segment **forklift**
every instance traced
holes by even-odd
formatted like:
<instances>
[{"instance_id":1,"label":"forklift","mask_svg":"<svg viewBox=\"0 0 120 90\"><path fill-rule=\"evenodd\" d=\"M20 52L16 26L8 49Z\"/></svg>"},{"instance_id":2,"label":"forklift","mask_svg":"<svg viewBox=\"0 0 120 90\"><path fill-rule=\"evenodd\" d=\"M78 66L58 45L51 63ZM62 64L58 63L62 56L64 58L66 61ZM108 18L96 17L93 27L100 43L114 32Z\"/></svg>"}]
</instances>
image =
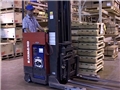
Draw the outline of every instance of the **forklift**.
<instances>
[{"instance_id":1,"label":"forklift","mask_svg":"<svg viewBox=\"0 0 120 90\"><path fill-rule=\"evenodd\" d=\"M83 83L76 81L73 80L73 78L81 78L89 80L98 81L105 81L103 80L102 80L97 77L92 76L94 77L83 76L78 74L78 67L79 57L75 54L74 49L73 45L72 47L71 34L71 18L70 1L48 1L48 24L49 32L47 33L43 32L31 33L23 33L23 49L24 69L24 80L27 82L33 82L42 84L47 85L49 85L49 87L56 88L62 90L86 90L86 88L82 87L75 87L71 85L68 84L70 83L85 86L94 88L97 90L111 90L109 89L99 88L99 89ZM120 83L118 82L113 82L116 83Z\"/></svg>"}]
</instances>

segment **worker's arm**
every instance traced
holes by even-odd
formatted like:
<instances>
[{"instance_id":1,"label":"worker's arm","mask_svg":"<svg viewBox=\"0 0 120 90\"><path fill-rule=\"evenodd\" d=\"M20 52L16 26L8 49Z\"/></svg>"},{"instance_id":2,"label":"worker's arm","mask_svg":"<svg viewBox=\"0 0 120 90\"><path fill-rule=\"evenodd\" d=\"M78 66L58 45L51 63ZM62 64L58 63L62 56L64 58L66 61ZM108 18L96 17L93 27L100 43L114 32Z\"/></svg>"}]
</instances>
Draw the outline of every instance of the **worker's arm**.
<instances>
[{"instance_id":1,"label":"worker's arm","mask_svg":"<svg viewBox=\"0 0 120 90\"><path fill-rule=\"evenodd\" d=\"M32 31L29 30L29 27L25 19L23 19L22 23L22 27L24 31L25 32L27 33Z\"/></svg>"},{"instance_id":2,"label":"worker's arm","mask_svg":"<svg viewBox=\"0 0 120 90\"><path fill-rule=\"evenodd\" d=\"M43 31L44 33L44 30L39 24L37 20L36 19L37 26L39 30L39 31Z\"/></svg>"}]
</instances>

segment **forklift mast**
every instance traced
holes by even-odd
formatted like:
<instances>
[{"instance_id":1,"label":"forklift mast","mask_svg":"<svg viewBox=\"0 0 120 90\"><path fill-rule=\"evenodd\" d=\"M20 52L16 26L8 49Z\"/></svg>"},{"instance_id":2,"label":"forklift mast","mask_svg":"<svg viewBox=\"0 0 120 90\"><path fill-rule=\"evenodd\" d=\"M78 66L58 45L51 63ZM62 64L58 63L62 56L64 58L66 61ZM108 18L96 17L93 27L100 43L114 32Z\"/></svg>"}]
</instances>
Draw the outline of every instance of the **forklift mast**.
<instances>
[{"instance_id":1,"label":"forklift mast","mask_svg":"<svg viewBox=\"0 0 120 90\"><path fill-rule=\"evenodd\" d=\"M57 79L60 83L67 83L70 76L75 75L77 72L77 68L76 66L77 60L75 59L75 55L73 51L73 47L71 45L71 21L70 14L71 16L70 7L70 1L48 1L48 12L49 20L48 18L49 35L49 42L53 49L53 51L52 55L49 56L50 64L50 73L49 82L53 80L54 80L53 77Z\"/></svg>"},{"instance_id":2,"label":"forklift mast","mask_svg":"<svg viewBox=\"0 0 120 90\"><path fill-rule=\"evenodd\" d=\"M64 43L66 41L71 41L70 32L71 34L70 25L70 9L67 9L71 6L70 5L69 1L48 1L48 12L49 12L48 14L49 18L48 22L49 32L49 42L51 46L52 44L53 50L54 51L52 55L50 55L50 71L51 75L55 75L57 78L60 73L59 72L58 74L59 70L57 67L59 66L57 66L59 62L60 61L58 61L60 57L59 58L60 52L60 43ZM53 37L52 35L55 35L54 36L54 40L53 38L52 40ZM55 43L50 43L53 41ZM51 34L52 32L52 34L51 36Z\"/></svg>"}]
</instances>

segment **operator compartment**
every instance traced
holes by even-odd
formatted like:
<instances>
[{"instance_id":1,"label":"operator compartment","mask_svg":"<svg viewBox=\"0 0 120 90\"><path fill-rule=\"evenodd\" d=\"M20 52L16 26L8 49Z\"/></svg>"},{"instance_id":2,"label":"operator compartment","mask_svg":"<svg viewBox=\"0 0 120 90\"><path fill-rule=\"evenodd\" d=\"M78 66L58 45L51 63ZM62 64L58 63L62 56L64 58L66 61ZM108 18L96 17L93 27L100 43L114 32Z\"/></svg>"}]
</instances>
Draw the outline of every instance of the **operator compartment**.
<instances>
[{"instance_id":1,"label":"operator compartment","mask_svg":"<svg viewBox=\"0 0 120 90\"><path fill-rule=\"evenodd\" d=\"M25 80L29 82L30 81L34 82L34 81L38 83L47 84L47 82L48 76L47 76L49 73L49 59L48 61L49 55L47 54L48 52L47 53L48 49L48 34L44 32L39 32L35 33L23 33L23 46L24 44L23 48L25 49L23 49L24 53L23 51L24 64Z\"/></svg>"}]
</instances>

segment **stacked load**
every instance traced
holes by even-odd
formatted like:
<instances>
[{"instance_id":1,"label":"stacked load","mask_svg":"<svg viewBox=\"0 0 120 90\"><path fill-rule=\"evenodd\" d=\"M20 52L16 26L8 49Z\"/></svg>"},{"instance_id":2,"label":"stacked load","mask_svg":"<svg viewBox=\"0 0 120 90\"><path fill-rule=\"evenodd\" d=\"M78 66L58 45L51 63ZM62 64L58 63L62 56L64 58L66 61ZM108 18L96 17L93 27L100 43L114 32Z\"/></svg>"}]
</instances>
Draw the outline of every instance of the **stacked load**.
<instances>
[{"instance_id":1,"label":"stacked load","mask_svg":"<svg viewBox=\"0 0 120 90\"><path fill-rule=\"evenodd\" d=\"M79 9L79 1L71 1L71 21L74 22L78 21L79 19L79 11L78 13Z\"/></svg>"},{"instance_id":2,"label":"stacked load","mask_svg":"<svg viewBox=\"0 0 120 90\"><path fill-rule=\"evenodd\" d=\"M105 23L106 27L106 31L105 36L108 37L115 37L119 34L118 30L118 26L113 22L109 20L107 20L109 21Z\"/></svg>"},{"instance_id":3,"label":"stacked load","mask_svg":"<svg viewBox=\"0 0 120 90\"><path fill-rule=\"evenodd\" d=\"M76 23L72 24L72 39L73 45L76 49L78 51L76 51L79 56L80 60L79 58L79 74L83 74L88 75L92 74L96 75L99 70L103 69L104 60L103 62L104 56L104 45L105 47L104 38L104 27L103 29L104 24L102 23L103 24L95 23Z\"/></svg>"},{"instance_id":4,"label":"stacked load","mask_svg":"<svg viewBox=\"0 0 120 90\"><path fill-rule=\"evenodd\" d=\"M22 45L22 0L17 0L19 1L13 0L2 0L1 3L2 4L1 11L1 17L0 15L1 23L1 37L2 41L1 46L2 47L6 48L6 49L1 50L2 59L4 57L8 58L12 56L14 56L12 57L19 55L17 54L22 55L23 51L22 50L22 46L20 51L16 50L17 41L19 41ZM11 51L12 52L8 53L8 50L7 48L11 48L10 49ZM12 45L14 46L11 46Z\"/></svg>"},{"instance_id":5,"label":"stacked load","mask_svg":"<svg viewBox=\"0 0 120 90\"><path fill-rule=\"evenodd\" d=\"M104 21L104 22L106 26L106 28L105 37L106 37L104 41L105 41L106 44L105 49L105 54L104 54L107 59L109 60L108 57L112 58L114 60L118 55L118 45L116 45L117 43L116 38L119 34L118 29L118 25L117 25L110 20L108 20Z\"/></svg>"},{"instance_id":6,"label":"stacked load","mask_svg":"<svg viewBox=\"0 0 120 90\"><path fill-rule=\"evenodd\" d=\"M120 6L119 8L120 1L118 0L103 0L102 3L102 9L103 9L111 13L115 14L119 16L120 14ZM85 8L89 10L99 10L99 6L98 8L99 4L99 1L95 0L97 1L93 0L94 1L90 0L86 2L86 4Z\"/></svg>"},{"instance_id":7,"label":"stacked load","mask_svg":"<svg viewBox=\"0 0 120 90\"><path fill-rule=\"evenodd\" d=\"M113 58L114 60L118 55L118 45L111 45L113 46L109 46L105 47L105 56L109 56Z\"/></svg>"}]
</instances>

